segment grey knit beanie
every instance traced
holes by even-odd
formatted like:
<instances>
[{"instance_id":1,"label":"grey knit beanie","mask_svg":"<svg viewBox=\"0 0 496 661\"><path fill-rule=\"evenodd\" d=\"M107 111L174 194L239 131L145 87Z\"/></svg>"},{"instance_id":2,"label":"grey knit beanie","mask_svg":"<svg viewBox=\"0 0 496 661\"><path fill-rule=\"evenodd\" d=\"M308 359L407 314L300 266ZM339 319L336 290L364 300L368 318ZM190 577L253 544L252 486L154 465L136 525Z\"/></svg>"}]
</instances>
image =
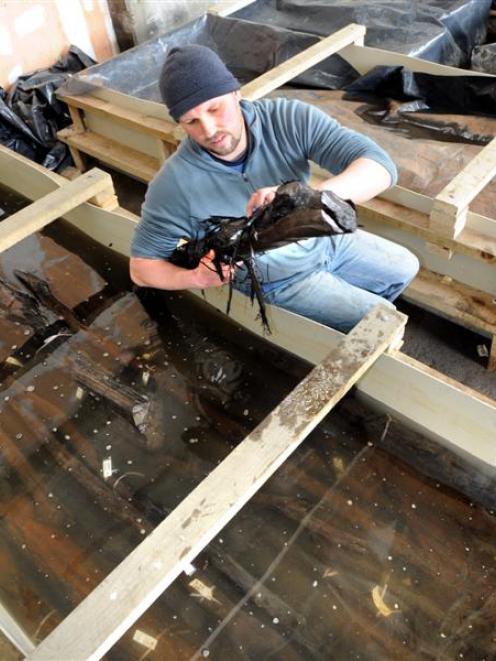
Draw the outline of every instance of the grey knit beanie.
<instances>
[{"instance_id":1,"label":"grey knit beanie","mask_svg":"<svg viewBox=\"0 0 496 661\"><path fill-rule=\"evenodd\" d=\"M240 89L240 83L231 73L216 53L208 47L194 44L171 49L162 68L159 82L159 86L162 98L173 118L178 121L181 116L192 108L208 100Z\"/></svg>"}]
</instances>

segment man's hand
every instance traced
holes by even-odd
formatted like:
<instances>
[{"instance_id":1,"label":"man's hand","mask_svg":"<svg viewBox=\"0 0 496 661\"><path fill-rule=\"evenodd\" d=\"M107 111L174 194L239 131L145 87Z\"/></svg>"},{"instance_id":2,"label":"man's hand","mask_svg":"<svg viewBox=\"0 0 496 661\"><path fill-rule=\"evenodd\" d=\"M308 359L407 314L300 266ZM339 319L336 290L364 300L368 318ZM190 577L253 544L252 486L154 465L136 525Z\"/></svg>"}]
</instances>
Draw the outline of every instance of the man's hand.
<instances>
[{"instance_id":1,"label":"man's hand","mask_svg":"<svg viewBox=\"0 0 496 661\"><path fill-rule=\"evenodd\" d=\"M246 210L246 214L249 218L257 208L265 206L271 203L275 196L278 186L274 186L270 187L266 187L259 189L254 193L253 193L248 202Z\"/></svg>"},{"instance_id":2,"label":"man's hand","mask_svg":"<svg viewBox=\"0 0 496 661\"><path fill-rule=\"evenodd\" d=\"M222 280L219 275L215 265L213 261L215 257L215 252L211 249L201 260L199 266L192 271L194 285L192 287L204 289L212 287L218 287L228 283L234 274L235 268L225 264L221 264L221 269L224 279Z\"/></svg>"}]
</instances>

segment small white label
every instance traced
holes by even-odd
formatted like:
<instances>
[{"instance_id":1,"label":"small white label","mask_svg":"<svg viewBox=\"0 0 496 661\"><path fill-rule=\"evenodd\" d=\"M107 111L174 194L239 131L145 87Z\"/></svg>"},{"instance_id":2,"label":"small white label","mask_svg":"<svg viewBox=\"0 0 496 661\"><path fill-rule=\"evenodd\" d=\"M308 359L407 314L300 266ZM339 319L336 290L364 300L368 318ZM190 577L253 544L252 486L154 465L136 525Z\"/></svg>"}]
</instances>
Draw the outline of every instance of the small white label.
<instances>
[{"instance_id":1,"label":"small white label","mask_svg":"<svg viewBox=\"0 0 496 661\"><path fill-rule=\"evenodd\" d=\"M150 650L154 651L158 643L157 639L153 637L138 629L137 629L133 636L133 640Z\"/></svg>"},{"instance_id":2,"label":"small white label","mask_svg":"<svg viewBox=\"0 0 496 661\"><path fill-rule=\"evenodd\" d=\"M112 476L112 461L111 457L108 457L103 460L102 465L103 476L105 480L106 479Z\"/></svg>"},{"instance_id":3,"label":"small white label","mask_svg":"<svg viewBox=\"0 0 496 661\"><path fill-rule=\"evenodd\" d=\"M487 346L484 344L480 344L478 345L477 346L477 352L479 357L487 357L489 356L489 352Z\"/></svg>"}]
</instances>

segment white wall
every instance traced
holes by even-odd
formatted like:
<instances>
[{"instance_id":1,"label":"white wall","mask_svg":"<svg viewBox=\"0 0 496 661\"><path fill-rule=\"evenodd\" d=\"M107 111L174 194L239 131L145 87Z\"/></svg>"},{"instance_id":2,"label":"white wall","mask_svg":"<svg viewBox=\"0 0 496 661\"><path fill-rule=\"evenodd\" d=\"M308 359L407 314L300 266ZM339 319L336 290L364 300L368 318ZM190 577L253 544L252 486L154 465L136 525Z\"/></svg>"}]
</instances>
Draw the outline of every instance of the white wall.
<instances>
[{"instance_id":1,"label":"white wall","mask_svg":"<svg viewBox=\"0 0 496 661\"><path fill-rule=\"evenodd\" d=\"M175 28L201 15L211 7L225 7L231 4L230 0L164 0L160 1L148 0L126 0L127 11L130 17L135 41L137 44Z\"/></svg>"}]
</instances>

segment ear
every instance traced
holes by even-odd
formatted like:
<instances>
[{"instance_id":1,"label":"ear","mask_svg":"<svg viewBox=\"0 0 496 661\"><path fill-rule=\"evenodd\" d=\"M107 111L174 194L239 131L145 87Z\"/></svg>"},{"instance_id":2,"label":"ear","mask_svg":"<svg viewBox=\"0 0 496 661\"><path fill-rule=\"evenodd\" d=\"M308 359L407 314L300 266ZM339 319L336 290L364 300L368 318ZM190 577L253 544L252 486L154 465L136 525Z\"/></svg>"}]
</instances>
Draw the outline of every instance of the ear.
<instances>
[{"instance_id":1,"label":"ear","mask_svg":"<svg viewBox=\"0 0 496 661\"><path fill-rule=\"evenodd\" d=\"M242 97L241 92L240 90L237 90L233 92L234 96L237 101L240 101Z\"/></svg>"}]
</instances>

